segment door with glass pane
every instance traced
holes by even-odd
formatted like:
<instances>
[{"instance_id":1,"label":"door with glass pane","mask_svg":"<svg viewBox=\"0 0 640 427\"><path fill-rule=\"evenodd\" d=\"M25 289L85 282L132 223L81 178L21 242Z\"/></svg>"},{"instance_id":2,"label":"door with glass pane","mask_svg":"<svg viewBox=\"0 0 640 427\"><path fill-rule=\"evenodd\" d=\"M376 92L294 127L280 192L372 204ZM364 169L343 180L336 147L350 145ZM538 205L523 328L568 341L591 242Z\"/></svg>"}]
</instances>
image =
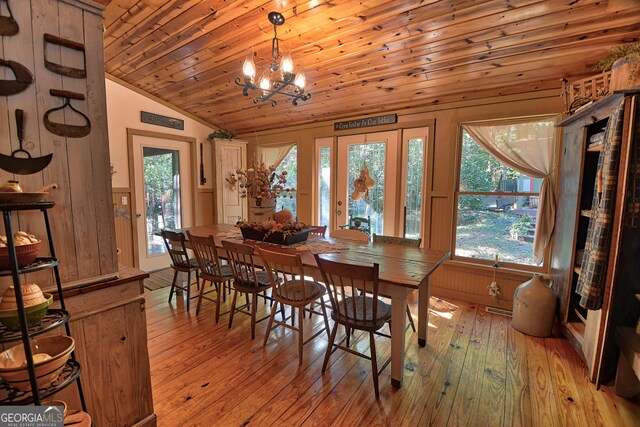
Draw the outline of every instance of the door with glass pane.
<instances>
[{"instance_id":1,"label":"door with glass pane","mask_svg":"<svg viewBox=\"0 0 640 427\"><path fill-rule=\"evenodd\" d=\"M137 232L139 268L146 271L152 271L168 267L170 262L161 234L162 229L178 229L191 226L193 193L191 174L191 145L188 141L152 137L143 135L132 135L132 155L135 189L135 210L137 221Z\"/></svg>"},{"instance_id":2,"label":"door with glass pane","mask_svg":"<svg viewBox=\"0 0 640 427\"><path fill-rule=\"evenodd\" d=\"M339 137L337 152L337 197L335 210L337 222L335 228L349 224L350 218L356 217L366 219L369 225L360 223L360 227L369 229L371 233L391 235L395 234L399 195L397 191L398 173L397 159L399 154L397 131L392 131ZM353 182L366 170L373 181L373 186L364 194L359 194Z\"/></svg>"}]
</instances>

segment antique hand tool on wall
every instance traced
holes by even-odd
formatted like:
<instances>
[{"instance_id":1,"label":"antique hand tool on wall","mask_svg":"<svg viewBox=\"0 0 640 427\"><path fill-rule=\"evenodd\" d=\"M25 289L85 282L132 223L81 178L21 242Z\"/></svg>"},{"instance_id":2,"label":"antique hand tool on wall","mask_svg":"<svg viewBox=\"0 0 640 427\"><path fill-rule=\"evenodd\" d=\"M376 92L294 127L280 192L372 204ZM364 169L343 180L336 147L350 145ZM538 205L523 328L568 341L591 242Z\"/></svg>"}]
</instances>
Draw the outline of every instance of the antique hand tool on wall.
<instances>
[{"instance_id":1,"label":"antique hand tool on wall","mask_svg":"<svg viewBox=\"0 0 640 427\"><path fill-rule=\"evenodd\" d=\"M8 0L3 0L6 4L7 9L10 16L0 16L0 36L11 36L16 34L19 32L19 28L18 24L14 18L12 14Z\"/></svg>"},{"instance_id":2,"label":"antique hand tool on wall","mask_svg":"<svg viewBox=\"0 0 640 427\"><path fill-rule=\"evenodd\" d=\"M0 80L0 96L10 96L24 91L33 81L33 76L29 70L24 66L17 62L9 60L0 59L0 65L11 69L15 76L15 80Z\"/></svg>"},{"instance_id":3,"label":"antique hand tool on wall","mask_svg":"<svg viewBox=\"0 0 640 427\"><path fill-rule=\"evenodd\" d=\"M40 172L48 166L52 159L53 154L49 154L41 157L32 157L30 153L23 148L24 134L24 111L20 109L16 109L15 114L17 129L17 134L20 148L13 151L10 156L0 154L0 168L8 172L25 175Z\"/></svg>"},{"instance_id":4,"label":"antique hand tool on wall","mask_svg":"<svg viewBox=\"0 0 640 427\"><path fill-rule=\"evenodd\" d=\"M54 89L50 89L50 94L56 97L60 97L64 99L64 103L62 106L51 109L45 112L43 119L45 128L55 135L72 138L81 138L90 134L91 130L91 122L87 116L72 106L69 99L84 100L85 96L80 93ZM55 123L48 118L53 112L64 109L65 107L69 107L73 111L82 116L85 122L85 125L75 125L59 123Z\"/></svg>"},{"instance_id":5,"label":"antique hand tool on wall","mask_svg":"<svg viewBox=\"0 0 640 427\"><path fill-rule=\"evenodd\" d=\"M85 48L83 44L46 33L43 35L44 41L44 62L45 66L48 70L61 75L74 78L86 78L86 59ZM82 53L83 61L83 68L78 68L62 65L49 60L47 54L47 46L50 44L54 44L74 50Z\"/></svg>"}]
</instances>

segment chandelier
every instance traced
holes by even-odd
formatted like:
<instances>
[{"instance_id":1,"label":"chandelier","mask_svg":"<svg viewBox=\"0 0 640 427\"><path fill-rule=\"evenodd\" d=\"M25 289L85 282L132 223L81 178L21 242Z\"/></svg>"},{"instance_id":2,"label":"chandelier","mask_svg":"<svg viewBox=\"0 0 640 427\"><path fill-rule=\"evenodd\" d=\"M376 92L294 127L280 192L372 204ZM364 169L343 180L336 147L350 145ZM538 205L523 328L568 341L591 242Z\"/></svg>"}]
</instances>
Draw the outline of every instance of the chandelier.
<instances>
[{"instance_id":1,"label":"chandelier","mask_svg":"<svg viewBox=\"0 0 640 427\"><path fill-rule=\"evenodd\" d=\"M304 88L306 80L303 72L296 74L293 71L293 62L289 53L285 54L280 61L279 46L277 35L277 27L285 23L285 17L280 12L272 12L267 15L269 20L273 24L274 32L274 36L272 40L272 62L267 70L264 71L257 84L255 83L256 69L253 59L253 52L248 52L243 65L244 82L240 78L236 78L235 83L243 88L243 95L248 96L251 89L262 93L252 99L255 104L266 101L270 101L272 106L278 104L276 100L271 98L278 94L291 98L292 105L297 105L298 100L306 101L311 97L311 93L305 93ZM280 71L281 79L277 79L272 82L272 73L276 73Z\"/></svg>"}]
</instances>

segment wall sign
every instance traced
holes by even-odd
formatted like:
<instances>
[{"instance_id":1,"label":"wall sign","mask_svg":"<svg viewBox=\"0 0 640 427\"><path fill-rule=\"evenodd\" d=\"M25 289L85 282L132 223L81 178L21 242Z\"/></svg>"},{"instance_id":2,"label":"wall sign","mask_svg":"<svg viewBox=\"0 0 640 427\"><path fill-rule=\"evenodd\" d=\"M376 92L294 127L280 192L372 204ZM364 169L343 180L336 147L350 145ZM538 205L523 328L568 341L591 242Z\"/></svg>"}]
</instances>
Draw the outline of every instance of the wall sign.
<instances>
[{"instance_id":1,"label":"wall sign","mask_svg":"<svg viewBox=\"0 0 640 427\"><path fill-rule=\"evenodd\" d=\"M387 115L373 117L353 120L338 122L334 122L334 131L346 130L353 129L376 126L397 123L397 114L391 114Z\"/></svg>"},{"instance_id":2,"label":"wall sign","mask_svg":"<svg viewBox=\"0 0 640 427\"><path fill-rule=\"evenodd\" d=\"M141 111L141 122L154 125L180 130L184 130L184 120L169 117L152 113Z\"/></svg>"}]
</instances>

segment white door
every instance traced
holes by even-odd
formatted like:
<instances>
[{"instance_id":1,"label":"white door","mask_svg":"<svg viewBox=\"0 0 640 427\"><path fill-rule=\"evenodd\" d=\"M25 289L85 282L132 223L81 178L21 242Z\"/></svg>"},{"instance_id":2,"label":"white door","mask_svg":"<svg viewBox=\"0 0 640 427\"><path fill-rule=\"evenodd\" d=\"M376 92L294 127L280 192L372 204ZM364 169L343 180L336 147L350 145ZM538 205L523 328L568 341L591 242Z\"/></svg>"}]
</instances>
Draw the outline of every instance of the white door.
<instances>
[{"instance_id":1,"label":"white door","mask_svg":"<svg viewBox=\"0 0 640 427\"><path fill-rule=\"evenodd\" d=\"M391 131L338 137L337 160L337 186L336 214L337 222L333 228L348 224L350 217L356 217L370 218L370 225L371 233L390 235L395 235L400 201L398 190L398 164L399 148L397 131ZM351 196L354 191L354 180L360 176L363 167L368 167L370 177L374 180L374 187L370 189L367 196L355 201Z\"/></svg>"},{"instance_id":2,"label":"white door","mask_svg":"<svg viewBox=\"0 0 640 427\"><path fill-rule=\"evenodd\" d=\"M161 229L177 229L193 226L193 202L194 198L192 168L192 142L175 139L143 135L133 134L132 141L132 158L134 181L139 268L145 271L153 271L169 267L170 259L160 233Z\"/></svg>"},{"instance_id":3,"label":"white door","mask_svg":"<svg viewBox=\"0 0 640 427\"><path fill-rule=\"evenodd\" d=\"M246 141L230 142L226 140L215 140L215 156L217 191L217 221L221 223L234 224L239 220L247 219L247 200L240 197L240 192L238 186L232 186L226 179L230 176L235 173L238 168L246 169Z\"/></svg>"}]
</instances>

